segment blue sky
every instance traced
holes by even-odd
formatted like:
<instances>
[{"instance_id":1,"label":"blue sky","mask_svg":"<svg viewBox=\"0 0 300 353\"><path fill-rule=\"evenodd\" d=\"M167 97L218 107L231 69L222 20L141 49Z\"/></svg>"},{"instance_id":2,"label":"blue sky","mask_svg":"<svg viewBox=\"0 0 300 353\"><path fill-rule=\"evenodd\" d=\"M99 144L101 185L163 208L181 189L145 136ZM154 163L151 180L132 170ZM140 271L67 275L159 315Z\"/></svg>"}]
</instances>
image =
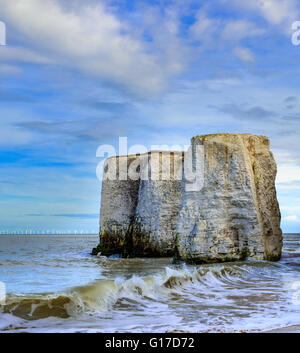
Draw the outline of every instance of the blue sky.
<instances>
[{"instance_id":1,"label":"blue sky","mask_svg":"<svg viewBox=\"0 0 300 353\"><path fill-rule=\"evenodd\" d=\"M282 215L282 227L285 232L300 232L300 98L299 93L300 47L291 44L291 24L300 18L300 2L295 0L232 0L186 1L64 0L0 0L0 21L5 22L7 31L7 46L0 46L0 230L60 230L97 231L101 184L96 175L96 168L100 160L96 155L97 146L104 144L117 145L118 136L128 136L128 144L161 145L188 145L191 137L198 134L221 132L245 132L269 136L278 167L277 187Z\"/></svg>"}]
</instances>

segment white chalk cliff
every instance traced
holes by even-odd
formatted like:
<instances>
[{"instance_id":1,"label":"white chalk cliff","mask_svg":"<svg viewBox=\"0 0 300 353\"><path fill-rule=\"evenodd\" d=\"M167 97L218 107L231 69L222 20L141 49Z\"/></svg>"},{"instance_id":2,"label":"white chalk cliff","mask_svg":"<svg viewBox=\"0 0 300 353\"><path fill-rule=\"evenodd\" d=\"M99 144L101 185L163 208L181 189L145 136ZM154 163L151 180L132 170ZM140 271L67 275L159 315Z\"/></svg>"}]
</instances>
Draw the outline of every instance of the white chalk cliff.
<instances>
[{"instance_id":1,"label":"white chalk cliff","mask_svg":"<svg viewBox=\"0 0 300 353\"><path fill-rule=\"evenodd\" d=\"M282 232L280 228L280 212L276 196L275 182L276 172L276 164L270 149L269 138L262 136L255 136L248 134L214 134L193 137L191 145L191 169L193 173L194 181L186 177L188 166L183 162L188 156L180 152L167 153L158 151L138 156L114 157L107 159L104 168L104 179L102 185L102 193L100 227L100 245L93 250L94 254L101 252L104 256L118 253L124 256L174 256L180 260L193 263L202 263L240 260L248 256L258 259L277 260L281 258L282 240ZM111 171L116 171L116 177L111 178Z\"/></svg>"}]
</instances>

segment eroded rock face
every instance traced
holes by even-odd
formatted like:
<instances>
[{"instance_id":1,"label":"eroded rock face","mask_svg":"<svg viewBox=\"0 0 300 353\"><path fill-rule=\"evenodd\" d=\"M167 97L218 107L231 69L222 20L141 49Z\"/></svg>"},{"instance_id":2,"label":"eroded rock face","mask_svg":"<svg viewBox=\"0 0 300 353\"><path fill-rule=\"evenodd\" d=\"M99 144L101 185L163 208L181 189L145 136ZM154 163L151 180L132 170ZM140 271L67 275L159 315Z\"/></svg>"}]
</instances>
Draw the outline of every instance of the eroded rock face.
<instances>
[{"instance_id":1,"label":"eroded rock face","mask_svg":"<svg viewBox=\"0 0 300 353\"><path fill-rule=\"evenodd\" d=\"M269 149L269 141L267 137L242 134L218 134L198 136L192 139L192 146L201 146L203 155L203 167L199 172L199 178L203 178L203 186L199 191L183 192L181 208L179 212L177 234L177 257L188 262L201 263L239 260L249 256L259 259L277 260L281 257L282 239L282 233L280 227L280 213L275 190L276 165L272 154Z\"/></svg>"},{"instance_id":2,"label":"eroded rock face","mask_svg":"<svg viewBox=\"0 0 300 353\"><path fill-rule=\"evenodd\" d=\"M107 159L104 169L104 179L102 185L100 228L100 244L98 248L94 249L94 253L100 252L104 255L119 254L126 256L172 256L174 252L176 235L177 220L181 199L181 183L183 152L165 153L161 151L139 155L141 156L128 156L127 165L124 157L115 157ZM127 180L120 180L121 168Z\"/></svg>"},{"instance_id":3,"label":"eroded rock face","mask_svg":"<svg viewBox=\"0 0 300 353\"><path fill-rule=\"evenodd\" d=\"M129 165L135 160L135 156L131 157L117 157L108 158L104 166L104 175L102 185L101 203L100 224L100 244L99 248L94 250L94 253L100 252L104 255L121 254L127 257L129 250L131 238L130 232L135 214L136 205L138 201L139 179L139 173L136 180L127 178L127 180L120 180L121 176L119 170L119 165L125 161Z\"/></svg>"},{"instance_id":4,"label":"eroded rock face","mask_svg":"<svg viewBox=\"0 0 300 353\"><path fill-rule=\"evenodd\" d=\"M193 263L201 263L240 260L250 255L257 259L280 260L282 244L282 233L280 227L280 216L275 187L276 164L272 155L268 138L246 134L216 134L197 136L192 139L192 168L196 181L191 182L187 165L182 163L189 158L181 152L166 153L159 151L136 156L115 157L107 159L104 169L104 179L102 185L102 193L100 227L100 245L94 250L95 254L100 252L104 255L119 254L126 256L174 256L178 259Z\"/></svg>"},{"instance_id":5,"label":"eroded rock face","mask_svg":"<svg viewBox=\"0 0 300 353\"><path fill-rule=\"evenodd\" d=\"M137 256L173 256L175 245L177 224L178 214L181 202L182 194L181 181L183 157L183 153L179 152L174 152L170 155L169 153L160 152L152 154L149 166L149 179L140 181L138 200L133 225L132 239L133 249L133 254Z\"/></svg>"}]
</instances>

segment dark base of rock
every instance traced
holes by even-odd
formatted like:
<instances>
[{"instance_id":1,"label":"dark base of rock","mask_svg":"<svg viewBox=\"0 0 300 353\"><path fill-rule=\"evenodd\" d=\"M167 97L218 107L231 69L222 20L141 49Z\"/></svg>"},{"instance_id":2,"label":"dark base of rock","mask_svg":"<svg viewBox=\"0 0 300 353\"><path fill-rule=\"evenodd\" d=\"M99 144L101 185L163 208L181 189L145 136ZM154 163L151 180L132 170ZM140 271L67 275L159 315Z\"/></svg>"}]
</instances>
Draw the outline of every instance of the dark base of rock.
<instances>
[{"instance_id":1,"label":"dark base of rock","mask_svg":"<svg viewBox=\"0 0 300 353\"><path fill-rule=\"evenodd\" d=\"M106 256L119 255L123 258L133 258L138 257L142 258L173 257L172 263L176 265L177 264L185 263L197 265L206 264L218 263L231 262L243 261L247 259L250 255L248 249L243 249L240 253L233 256L228 256L228 254L220 254L213 258L201 256L196 256L192 258L186 259L181 259L178 252L176 248L173 250L161 252L148 246L148 247L143 244L136 244L139 246L133 247L131 242L123 242L123 246L116 246L116 244L112 244L101 242L93 249L91 254L95 256L99 254ZM274 262L281 260L281 254L275 255L270 253L265 255L265 260Z\"/></svg>"},{"instance_id":2,"label":"dark base of rock","mask_svg":"<svg viewBox=\"0 0 300 353\"><path fill-rule=\"evenodd\" d=\"M227 254L219 254L215 257L195 256L188 259L182 259L177 252L173 259L173 263L175 264L183 262L190 264L200 265L201 264L210 264L215 263L232 262L243 261L247 259L249 255L249 253L246 249L241 252L240 253L233 256L231 256Z\"/></svg>"},{"instance_id":3,"label":"dark base of rock","mask_svg":"<svg viewBox=\"0 0 300 353\"><path fill-rule=\"evenodd\" d=\"M150 247L138 247L132 248L125 245L121 249L120 247L116 247L100 242L97 247L93 248L91 254L95 256L99 254L99 253L104 256L120 255L124 258L131 258L138 257L143 258L169 257L173 257L175 251L159 251Z\"/></svg>"},{"instance_id":4,"label":"dark base of rock","mask_svg":"<svg viewBox=\"0 0 300 353\"><path fill-rule=\"evenodd\" d=\"M105 247L105 245L101 243L99 243L96 247L92 249L92 255L97 256L99 254L103 255L104 256L110 256L116 254L118 254L118 252L116 252L116 249L112 248Z\"/></svg>"},{"instance_id":5,"label":"dark base of rock","mask_svg":"<svg viewBox=\"0 0 300 353\"><path fill-rule=\"evenodd\" d=\"M174 260L174 261L188 263L186 264L197 265L208 264L219 263L232 262L243 261L247 259L245 258L237 258L227 257L209 258L202 258L197 257L197 258L185 260Z\"/></svg>"},{"instance_id":6,"label":"dark base of rock","mask_svg":"<svg viewBox=\"0 0 300 353\"><path fill-rule=\"evenodd\" d=\"M92 253L91 254L96 256L96 255L100 254L104 256L119 255L126 258L130 256L130 254L123 248L111 246L105 244L101 242L96 247L92 249Z\"/></svg>"},{"instance_id":7,"label":"dark base of rock","mask_svg":"<svg viewBox=\"0 0 300 353\"><path fill-rule=\"evenodd\" d=\"M275 262L280 260L281 258L281 253L280 253L276 255L271 253L267 253L265 257L265 260Z\"/></svg>"},{"instance_id":8,"label":"dark base of rock","mask_svg":"<svg viewBox=\"0 0 300 353\"><path fill-rule=\"evenodd\" d=\"M97 247L92 250L92 255L96 255L100 253L104 256L120 255L124 258L133 257L174 257L174 244L158 243L153 242L151 234L142 230L138 223L136 221L135 224L131 224L126 232L115 232L103 231L100 235L100 242Z\"/></svg>"}]
</instances>

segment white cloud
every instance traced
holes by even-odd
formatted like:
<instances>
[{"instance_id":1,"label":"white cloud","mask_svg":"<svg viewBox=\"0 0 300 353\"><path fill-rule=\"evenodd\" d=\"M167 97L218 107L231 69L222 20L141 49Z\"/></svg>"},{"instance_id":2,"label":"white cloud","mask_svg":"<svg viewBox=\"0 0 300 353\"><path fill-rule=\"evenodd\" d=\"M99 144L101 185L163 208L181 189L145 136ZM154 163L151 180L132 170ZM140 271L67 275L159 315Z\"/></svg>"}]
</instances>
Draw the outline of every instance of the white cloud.
<instances>
[{"instance_id":1,"label":"white cloud","mask_svg":"<svg viewBox=\"0 0 300 353\"><path fill-rule=\"evenodd\" d=\"M255 60L254 55L248 48L242 47L236 47L234 50L234 54L241 60L245 62L254 62Z\"/></svg>"},{"instance_id":2,"label":"white cloud","mask_svg":"<svg viewBox=\"0 0 300 353\"><path fill-rule=\"evenodd\" d=\"M291 29L291 24L293 21L298 19L299 13L299 5L297 0L242 0L244 1L236 0L223 0L231 5L233 4L237 7L247 11L252 11L256 12L266 20L269 24L273 25L280 26L285 33L290 33Z\"/></svg>"},{"instance_id":3,"label":"white cloud","mask_svg":"<svg viewBox=\"0 0 300 353\"><path fill-rule=\"evenodd\" d=\"M280 208L282 211L286 211L300 213L300 206L280 206Z\"/></svg>"},{"instance_id":4,"label":"white cloud","mask_svg":"<svg viewBox=\"0 0 300 353\"><path fill-rule=\"evenodd\" d=\"M249 37L262 35L265 31L262 29L257 27L254 23L244 20L236 20L234 21L230 21L225 24L222 34L222 37L226 40L241 40L241 39Z\"/></svg>"},{"instance_id":5,"label":"white cloud","mask_svg":"<svg viewBox=\"0 0 300 353\"><path fill-rule=\"evenodd\" d=\"M278 170L276 182L279 183L290 183L298 181L300 181L300 166L295 164L278 164Z\"/></svg>"},{"instance_id":6,"label":"white cloud","mask_svg":"<svg viewBox=\"0 0 300 353\"><path fill-rule=\"evenodd\" d=\"M7 46L1 48L0 53L0 60L3 61L25 62L29 63L44 64L48 64L52 62L49 58L31 50L21 47L16 47L7 45Z\"/></svg>"},{"instance_id":7,"label":"white cloud","mask_svg":"<svg viewBox=\"0 0 300 353\"><path fill-rule=\"evenodd\" d=\"M86 3L76 10L68 10L60 6L57 0L18 0L12 1L0 0L1 16L11 28L15 30L17 34L35 48L35 52L39 51L40 58L46 57L58 64L82 70L87 73L116 83L124 86L135 92L142 94L151 94L159 92L165 87L168 76L174 73L167 66L163 69L157 56L148 53L143 41L134 36L129 25L121 21L111 12L106 9L103 3L93 5ZM20 57L15 49L10 49L4 56L16 59ZM32 57L34 61L39 59Z\"/></svg>"},{"instance_id":8,"label":"white cloud","mask_svg":"<svg viewBox=\"0 0 300 353\"><path fill-rule=\"evenodd\" d=\"M0 140L0 147L5 147L20 146L32 141L32 137L30 133L27 132L17 128L5 123L1 123Z\"/></svg>"},{"instance_id":9,"label":"white cloud","mask_svg":"<svg viewBox=\"0 0 300 353\"><path fill-rule=\"evenodd\" d=\"M273 24L281 24L283 21L292 19L298 11L298 6L297 1L293 0L264 0L254 1L252 0L250 5L257 9L263 16L268 21ZM246 3L250 4L250 0Z\"/></svg>"},{"instance_id":10,"label":"white cloud","mask_svg":"<svg viewBox=\"0 0 300 353\"><path fill-rule=\"evenodd\" d=\"M291 155L291 153L284 151L275 151L273 152L277 163L280 164L296 164L297 161L294 156Z\"/></svg>"},{"instance_id":11,"label":"white cloud","mask_svg":"<svg viewBox=\"0 0 300 353\"><path fill-rule=\"evenodd\" d=\"M12 65L4 64L2 64L0 62L0 74L3 75L16 75L21 73L22 71L22 69L20 67Z\"/></svg>"},{"instance_id":12,"label":"white cloud","mask_svg":"<svg viewBox=\"0 0 300 353\"><path fill-rule=\"evenodd\" d=\"M193 39L203 41L201 42L212 41L213 37L215 33L219 31L219 28L221 24L219 20L217 19L209 18L207 14L206 14L204 10L199 10L196 15L196 19L195 23L191 26L189 30L191 35Z\"/></svg>"},{"instance_id":13,"label":"white cloud","mask_svg":"<svg viewBox=\"0 0 300 353\"><path fill-rule=\"evenodd\" d=\"M209 47L216 47L221 48L226 42L226 46L231 45L235 45L246 38L264 35L265 30L259 27L255 23L242 19L235 20L235 19L224 19L209 16L205 9L200 9L195 16L195 22L189 29L189 33L192 39L200 42L202 46ZM240 57L245 61L253 61L253 56L249 54L249 50L246 55L246 49L240 49L238 55Z\"/></svg>"},{"instance_id":14,"label":"white cloud","mask_svg":"<svg viewBox=\"0 0 300 353\"><path fill-rule=\"evenodd\" d=\"M283 218L283 220L293 222L297 222L299 221L297 216L295 215L289 215L291 216L287 216Z\"/></svg>"},{"instance_id":15,"label":"white cloud","mask_svg":"<svg viewBox=\"0 0 300 353\"><path fill-rule=\"evenodd\" d=\"M175 2L164 5L163 10L156 4L147 4L143 3L136 14L133 26L138 29L141 33L149 37L151 44L151 48L152 54L158 58L160 67L162 67L164 72L170 74L176 74L182 72L189 62L192 55L191 49L181 35L182 26L181 17L185 11L183 3L181 4Z\"/></svg>"}]
</instances>

